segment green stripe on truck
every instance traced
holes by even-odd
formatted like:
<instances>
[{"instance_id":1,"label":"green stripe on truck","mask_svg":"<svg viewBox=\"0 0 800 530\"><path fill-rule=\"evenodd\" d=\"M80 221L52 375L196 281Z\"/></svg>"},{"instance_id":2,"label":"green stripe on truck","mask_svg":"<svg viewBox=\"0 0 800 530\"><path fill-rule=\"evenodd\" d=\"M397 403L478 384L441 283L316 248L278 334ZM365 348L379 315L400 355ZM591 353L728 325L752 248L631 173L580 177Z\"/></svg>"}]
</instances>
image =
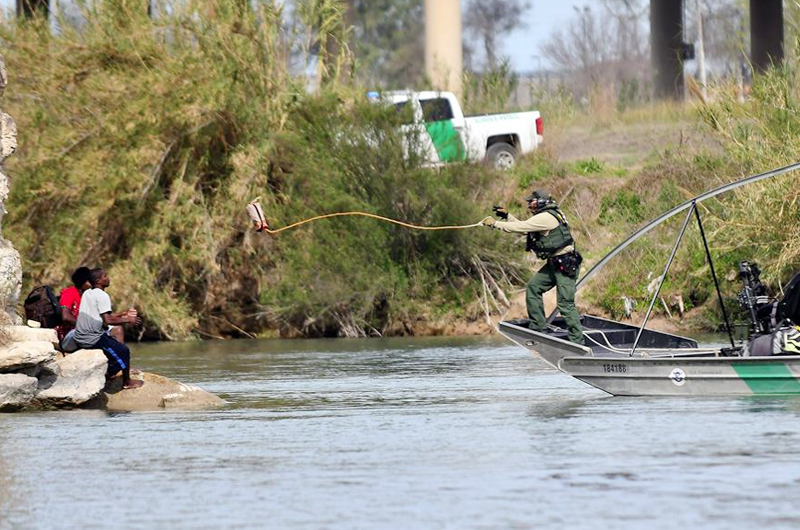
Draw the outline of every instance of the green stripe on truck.
<instances>
[{"instance_id":1,"label":"green stripe on truck","mask_svg":"<svg viewBox=\"0 0 800 530\"><path fill-rule=\"evenodd\" d=\"M773 362L767 363L747 362L735 363L731 363L738 376L745 381L754 394L800 394L800 383L795 376L789 369L785 363L777 363Z\"/></svg>"},{"instance_id":2,"label":"green stripe on truck","mask_svg":"<svg viewBox=\"0 0 800 530\"><path fill-rule=\"evenodd\" d=\"M466 159L466 154L462 140L453 126L452 121L446 120L447 121L425 122L425 127L431 138L440 160L440 161L445 162L462 161Z\"/></svg>"}]
</instances>

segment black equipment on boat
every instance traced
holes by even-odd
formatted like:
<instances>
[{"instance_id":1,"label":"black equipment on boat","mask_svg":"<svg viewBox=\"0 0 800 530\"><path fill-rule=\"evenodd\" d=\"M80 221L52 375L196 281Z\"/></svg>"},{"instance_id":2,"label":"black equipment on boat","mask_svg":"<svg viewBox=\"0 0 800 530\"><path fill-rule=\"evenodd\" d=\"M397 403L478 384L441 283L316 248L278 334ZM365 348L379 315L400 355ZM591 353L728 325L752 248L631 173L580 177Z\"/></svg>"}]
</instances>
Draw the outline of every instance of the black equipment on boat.
<instances>
[{"instance_id":1,"label":"black equipment on boat","mask_svg":"<svg viewBox=\"0 0 800 530\"><path fill-rule=\"evenodd\" d=\"M757 335L773 333L785 319L795 324L800 323L800 273L796 274L786 287L783 298L779 300L770 297L760 278L761 271L757 265L748 261L742 261L739 265L739 275L743 283L743 290L738 293L738 299L742 308L748 311L751 322L750 329L752 335Z\"/></svg>"},{"instance_id":2,"label":"black equipment on boat","mask_svg":"<svg viewBox=\"0 0 800 530\"><path fill-rule=\"evenodd\" d=\"M781 318L790 320L794 323L800 325L800 273L797 273L786 287L783 300L778 303L778 313Z\"/></svg>"},{"instance_id":3,"label":"black equipment on boat","mask_svg":"<svg viewBox=\"0 0 800 530\"><path fill-rule=\"evenodd\" d=\"M770 309L775 307L773 301L768 297L766 288L760 280L760 270L757 264L742 260L739 264L739 276L743 283L743 290L738 293L738 299L741 307L747 310L751 321L750 330L751 334L761 334L770 332L775 326L774 315Z\"/></svg>"}]
</instances>

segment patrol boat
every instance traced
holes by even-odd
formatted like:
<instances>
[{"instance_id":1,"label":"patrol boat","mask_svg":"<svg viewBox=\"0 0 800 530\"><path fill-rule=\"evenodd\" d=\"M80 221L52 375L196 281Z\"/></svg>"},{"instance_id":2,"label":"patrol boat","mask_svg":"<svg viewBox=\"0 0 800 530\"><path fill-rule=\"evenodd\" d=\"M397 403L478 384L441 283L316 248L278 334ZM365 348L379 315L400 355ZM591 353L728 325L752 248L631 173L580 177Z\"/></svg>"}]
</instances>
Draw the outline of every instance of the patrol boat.
<instances>
[{"instance_id":1,"label":"patrol boat","mask_svg":"<svg viewBox=\"0 0 800 530\"><path fill-rule=\"evenodd\" d=\"M800 336L797 325L800 321L800 272L787 285L783 300L770 300L760 280L758 266L746 261L739 263L739 275L745 285L738 300L751 316L748 337L736 344L722 298L697 204L734 188L799 169L800 163L745 178L702 194L676 207L635 232L590 269L577 283L578 289L612 258L633 242L667 219L681 212L687 213L665 268L640 327L590 315L581 315L585 338L583 346L567 340L567 327L562 318L550 315L547 332L529 330L527 319L503 321L499 325L500 333L563 372L615 396L678 396L800 395ZM700 347L694 339L645 328L653 307L692 216L696 218L730 338L730 346Z\"/></svg>"}]
</instances>

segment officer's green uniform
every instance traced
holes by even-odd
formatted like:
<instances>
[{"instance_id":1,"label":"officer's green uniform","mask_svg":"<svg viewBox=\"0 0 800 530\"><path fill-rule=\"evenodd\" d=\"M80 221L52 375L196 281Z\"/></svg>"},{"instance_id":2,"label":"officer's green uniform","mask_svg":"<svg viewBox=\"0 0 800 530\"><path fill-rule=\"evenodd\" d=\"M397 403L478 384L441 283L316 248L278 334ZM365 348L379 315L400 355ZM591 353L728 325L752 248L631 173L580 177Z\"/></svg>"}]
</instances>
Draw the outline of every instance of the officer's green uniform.
<instances>
[{"instance_id":1,"label":"officer's green uniform","mask_svg":"<svg viewBox=\"0 0 800 530\"><path fill-rule=\"evenodd\" d=\"M569 226L563 214L554 203L536 209L535 214L526 221L520 221L510 214L507 221L497 221L491 226L507 232L527 234L526 243L526 250L535 252L538 258L547 260L546 264L527 282L526 302L528 315L531 321L531 327L539 331L545 331L547 324L544 313L543 293L556 286L557 291L557 307L567 325L570 341L580 344L584 343L580 316L575 306L576 280L558 270L551 258L574 252L573 241L569 231Z\"/></svg>"}]
</instances>

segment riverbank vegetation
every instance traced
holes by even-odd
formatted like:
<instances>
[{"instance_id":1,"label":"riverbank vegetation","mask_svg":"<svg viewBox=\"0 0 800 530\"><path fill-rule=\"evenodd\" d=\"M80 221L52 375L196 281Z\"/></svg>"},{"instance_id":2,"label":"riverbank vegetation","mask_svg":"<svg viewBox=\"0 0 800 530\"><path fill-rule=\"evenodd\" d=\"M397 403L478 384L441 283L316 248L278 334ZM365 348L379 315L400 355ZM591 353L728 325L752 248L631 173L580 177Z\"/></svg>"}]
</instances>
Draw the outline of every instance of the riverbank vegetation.
<instances>
[{"instance_id":1,"label":"riverbank vegetation","mask_svg":"<svg viewBox=\"0 0 800 530\"><path fill-rule=\"evenodd\" d=\"M174 339L192 336L251 335L272 331L286 335L327 336L409 332L415 321L440 318L451 312L468 319L480 314L483 289L501 292L497 283L518 284L522 273L507 240L478 229L434 232L412 231L366 219L333 219L273 237L251 233L243 206L258 195L270 222L277 227L313 215L344 210L361 210L421 225L474 224L486 214L498 175L474 165L454 165L433 172L402 156L396 114L368 103L360 88L347 85L343 72L351 65L345 45L319 62L320 90L308 95L305 76L292 75L287 62L294 49L284 33L281 9L260 3L256 10L240 10L235 3L211 0L189 3L187 10L153 19L125 3L99 2L87 13L85 26L53 35L36 23L3 27L6 60L15 80L6 100L21 132L20 152L9 169L15 178L4 230L25 258L25 287L44 282L62 285L70 270L80 264L108 267L117 304L136 304L147 321L146 335ZM307 16L322 21L311 34L315 40L329 44L341 31L334 11Z\"/></svg>"},{"instance_id":2,"label":"riverbank vegetation","mask_svg":"<svg viewBox=\"0 0 800 530\"><path fill-rule=\"evenodd\" d=\"M798 127L796 117L798 100L797 75L793 67L777 68L756 77L746 100L742 103L740 85L723 83L712 88L709 99L692 98L689 104L680 106L659 104L612 112L590 108L583 112L573 109L558 114L565 117L563 130L580 137L560 152L601 152L600 159L559 160L554 167L536 170L539 174L586 175L605 182L603 190L591 202L594 210L581 205L582 200L575 198L571 207L581 221L582 230L592 259L597 260L638 227L696 195L735 180L797 162ZM797 174L793 173L740 188L698 205L728 312L741 321L736 294L742 287L736 270L740 260L756 261L763 270L762 277L775 294L800 270L797 242L800 241ZM583 293L584 309L620 319L644 314L686 214L680 214L623 252ZM655 312L685 329L711 330L721 328L722 317L704 247L693 218L657 301ZM602 136L615 127L625 129L626 147L603 145ZM659 134L662 128L673 136L659 140L656 149L641 150L644 135ZM583 129L598 137L590 146L579 145Z\"/></svg>"},{"instance_id":3,"label":"riverbank vegetation","mask_svg":"<svg viewBox=\"0 0 800 530\"><path fill-rule=\"evenodd\" d=\"M588 101L597 113L561 95L539 101L548 125L546 147L503 174L472 164L452 164L438 170L423 169L414 157L403 157L397 114L366 102L356 59L348 45L349 32L339 1L315 2L299 13L303 31L287 31L285 12L272 3L257 3L252 10L224 0L195 0L182 9L151 18L134 2L94 2L85 10L85 24L60 23L56 33L36 21L2 27L0 36L11 79L4 103L20 130L20 150L7 166L14 180L3 231L25 258L25 290L40 282L62 286L73 267L102 265L109 270L116 305L135 304L147 321L141 337L179 339L195 336L355 336L415 333L434 322L478 321L505 313L512 295L521 289L532 265L517 239L480 228L452 231L416 231L363 218L329 219L274 236L250 232L243 205L258 195L273 227L327 212L360 210L420 225L475 224L500 202L523 214L519 198L534 185L551 189L573 221L582 250L591 264L644 221L713 186L790 161L800 133L796 118L797 84L790 68L758 78L748 101L742 105L722 86L712 104L621 106L606 97ZM783 243L798 240L797 191L791 176L734 193L731 200L703 203L702 209L724 277L740 258L759 261L768 280L783 281L800 265L797 246ZM672 246L675 222L628 252L581 297L587 309L622 317L628 297L639 311ZM558 150L578 128L597 135L614 128L645 128L678 123L668 143L636 149L619 158L590 154L575 160ZM700 241L692 234L664 289L664 312L681 296L687 309L713 306ZM507 110L497 91L508 93L515 85L506 63L493 76L469 80L465 104L480 111ZM701 312L696 325L712 328L717 321ZM698 142L689 146L683 131L695 136ZM293 69L297 60L310 68Z\"/></svg>"}]
</instances>

